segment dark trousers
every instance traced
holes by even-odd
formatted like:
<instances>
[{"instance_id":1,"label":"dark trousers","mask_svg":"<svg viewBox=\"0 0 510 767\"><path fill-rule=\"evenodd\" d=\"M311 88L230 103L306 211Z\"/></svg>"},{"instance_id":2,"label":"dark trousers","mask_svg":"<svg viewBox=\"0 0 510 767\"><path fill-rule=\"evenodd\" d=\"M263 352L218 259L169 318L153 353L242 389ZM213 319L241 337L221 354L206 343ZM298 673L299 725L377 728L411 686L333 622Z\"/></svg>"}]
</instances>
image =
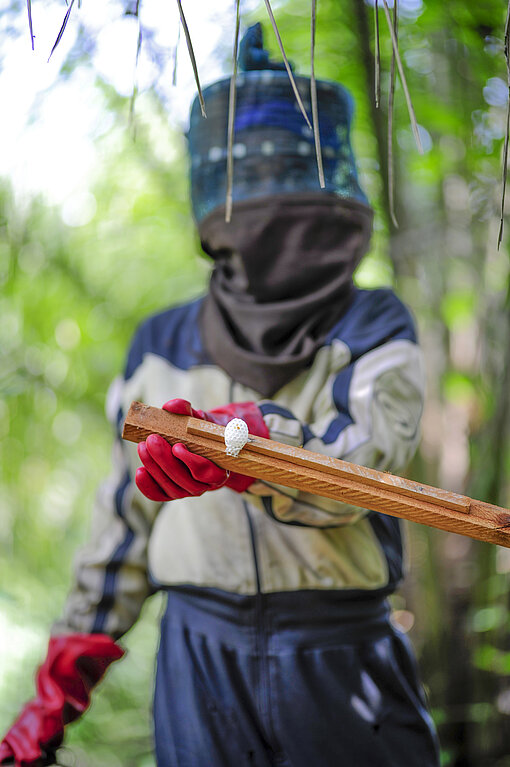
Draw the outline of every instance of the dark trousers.
<instances>
[{"instance_id":1,"label":"dark trousers","mask_svg":"<svg viewBox=\"0 0 510 767\"><path fill-rule=\"evenodd\" d=\"M436 767L439 763L437 740L418 679L413 655L406 638L389 623L387 602L379 598L347 601L339 592L308 591L242 597L211 589L170 589L167 609L162 621L154 707L157 767Z\"/></svg>"}]
</instances>

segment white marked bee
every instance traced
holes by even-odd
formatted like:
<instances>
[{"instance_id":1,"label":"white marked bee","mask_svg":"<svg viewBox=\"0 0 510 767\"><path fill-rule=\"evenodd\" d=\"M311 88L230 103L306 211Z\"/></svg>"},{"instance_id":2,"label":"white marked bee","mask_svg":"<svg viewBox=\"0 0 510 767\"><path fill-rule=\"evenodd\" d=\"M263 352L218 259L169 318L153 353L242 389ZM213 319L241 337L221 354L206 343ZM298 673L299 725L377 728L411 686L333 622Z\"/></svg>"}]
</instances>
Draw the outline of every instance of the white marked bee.
<instances>
[{"instance_id":1,"label":"white marked bee","mask_svg":"<svg viewBox=\"0 0 510 767\"><path fill-rule=\"evenodd\" d=\"M239 418L234 418L225 426L224 438L226 449L226 454L236 458L241 450L249 440L249 436L248 427L245 421Z\"/></svg>"}]
</instances>

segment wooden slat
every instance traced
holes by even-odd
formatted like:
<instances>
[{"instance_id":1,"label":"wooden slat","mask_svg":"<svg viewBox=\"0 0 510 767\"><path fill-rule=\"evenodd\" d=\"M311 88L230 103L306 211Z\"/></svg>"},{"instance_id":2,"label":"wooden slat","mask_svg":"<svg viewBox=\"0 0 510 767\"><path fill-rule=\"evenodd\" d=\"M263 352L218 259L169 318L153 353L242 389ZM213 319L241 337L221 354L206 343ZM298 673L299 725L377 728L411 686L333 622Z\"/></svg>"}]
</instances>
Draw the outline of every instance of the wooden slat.
<instances>
[{"instance_id":1,"label":"wooden slat","mask_svg":"<svg viewBox=\"0 0 510 767\"><path fill-rule=\"evenodd\" d=\"M410 480L314 452L251 435L251 439L244 449L244 454L254 452L273 458L283 458L296 465L319 469L325 473L351 480L360 480L365 484L384 490L397 488L400 494L450 508L468 514L470 507L470 498L451 492L414 482ZM223 427L193 418L188 425L187 431L191 434L207 436L219 441L223 441Z\"/></svg>"},{"instance_id":2,"label":"wooden slat","mask_svg":"<svg viewBox=\"0 0 510 767\"><path fill-rule=\"evenodd\" d=\"M139 443L152 433L158 433L170 443L183 442L193 451L210 459L221 467L276 484L300 489L306 492L342 501L349 504L399 517L482 540L510 547L510 510L484 503L453 493L309 451L253 436L237 457L226 455L223 440L224 427L186 416L174 415L134 401L127 415L124 427L123 438Z\"/></svg>"}]
</instances>

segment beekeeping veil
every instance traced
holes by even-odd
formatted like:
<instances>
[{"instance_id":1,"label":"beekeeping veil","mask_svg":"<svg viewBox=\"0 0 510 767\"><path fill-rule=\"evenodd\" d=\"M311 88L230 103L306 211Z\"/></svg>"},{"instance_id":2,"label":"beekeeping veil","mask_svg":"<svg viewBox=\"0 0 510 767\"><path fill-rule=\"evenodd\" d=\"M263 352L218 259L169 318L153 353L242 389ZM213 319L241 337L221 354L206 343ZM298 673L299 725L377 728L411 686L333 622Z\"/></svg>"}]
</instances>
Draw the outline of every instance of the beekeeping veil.
<instances>
[{"instance_id":1,"label":"beekeeping veil","mask_svg":"<svg viewBox=\"0 0 510 767\"><path fill-rule=\"evenodd\" d=\"M188 136L191 165L191 193L193 209L204 251L215 260L209 292L202 306L201 329L208 354L233 378L269 398L310 364L327 335L351 303L353 292L352 274L367 249L373 214L359 185L349 135L354 102L345 88L333 82L317 81L317 93L325 188L319 185L313 133L300 113L286 72L271 62L263 49L260 24L249 29L240 47L240 66L246 70L238 76L233 151L234 162L232 221L225 222L227 127L230 79L222 80L203 90L208 119L202 119L198 98L193 102ZM307 113L311 112L309 77L295 77Z\"/></svg>"}]
</instances>

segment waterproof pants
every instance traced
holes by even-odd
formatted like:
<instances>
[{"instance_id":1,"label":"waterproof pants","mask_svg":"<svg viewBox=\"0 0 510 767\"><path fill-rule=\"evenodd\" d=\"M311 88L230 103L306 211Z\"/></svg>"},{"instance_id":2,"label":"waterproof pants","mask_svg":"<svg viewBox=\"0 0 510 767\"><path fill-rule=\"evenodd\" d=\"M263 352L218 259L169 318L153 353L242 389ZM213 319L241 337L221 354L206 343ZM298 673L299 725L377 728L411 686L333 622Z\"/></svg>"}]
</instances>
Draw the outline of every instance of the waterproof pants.
<instances>
[{"instance_id":1,"label":"waterproof pants","mask_svg":"<svg viewBox=\"0 0 510 767\"><path fill-rule=\"evenodd\" d=\"M439 763L437 740L417 676L414 658L406 639L390 625L387 601L379 598L348 600L339 592L308 591L240 596L210 589L182 588L168 590L168 606L162 621L154 706L157 767L437 767Z\"/></svg>"}]
</instances>

